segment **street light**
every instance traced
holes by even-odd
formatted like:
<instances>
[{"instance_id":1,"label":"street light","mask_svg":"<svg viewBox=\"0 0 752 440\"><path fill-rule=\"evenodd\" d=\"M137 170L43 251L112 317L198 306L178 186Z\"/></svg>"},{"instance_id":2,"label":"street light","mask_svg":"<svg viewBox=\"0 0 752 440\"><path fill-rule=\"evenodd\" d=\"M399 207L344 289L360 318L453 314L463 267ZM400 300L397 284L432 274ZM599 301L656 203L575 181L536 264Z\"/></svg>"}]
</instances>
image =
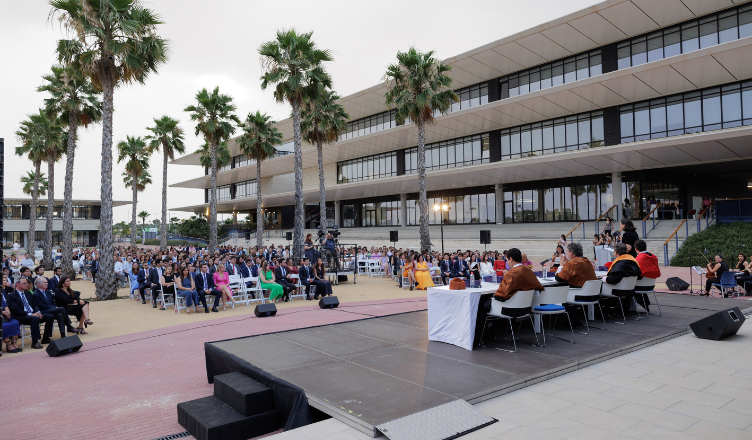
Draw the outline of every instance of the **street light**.
<instances>
[{"instance_id":1,"label":"street light","mask_svg":"<svg viewBox=\"0 0 752 440\"><path fill-rule=\"evenodd\" d=\"M441 212L441 221L440 225L441 231L442 253L443 256L444 252L444 240L443 231L444 217L445 217L444 213L449 211L450 207L446 204L442 204L440 207L438 204L435 204L433 208L435 212Z\"/></svg>"}]
</instances>

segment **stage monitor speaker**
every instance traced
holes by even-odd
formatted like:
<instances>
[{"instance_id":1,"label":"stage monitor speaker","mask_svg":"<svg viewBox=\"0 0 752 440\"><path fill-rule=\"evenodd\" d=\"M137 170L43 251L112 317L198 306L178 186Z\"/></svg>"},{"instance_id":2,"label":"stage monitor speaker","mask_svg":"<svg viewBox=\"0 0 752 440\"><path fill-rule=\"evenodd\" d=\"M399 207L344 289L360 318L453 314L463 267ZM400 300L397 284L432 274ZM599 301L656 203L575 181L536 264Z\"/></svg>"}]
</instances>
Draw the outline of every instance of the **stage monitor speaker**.
<instances>
[{"instance_id":1,"label":"stage monitor speaker","mask_svg":"<svg viewBox=\"0 0 752 440\"><path fill-rule=\"evenodd\" d=\"M245 240L250 240L250 234L251 236L250 232L246 232L245 235Z\"/></svg>"},{"instance_id":2,"label":"stage monitor speaker","mask_svg":"<svg viewBox=\"0 0 752 440\"><path fill-rule=\"evenodd\" d=\"M285 236L287 241L291 241L293 239L293 235L292 231L289 231L285 233Z\"/></svg>"},{"instance_id":3,"label":"stage monitor speaker","mask_svg":"<svg viewBox=\"0 0 752 440\"><path fill-rule=\"evenodd\" d=\"M320 298L319 304L320 308L325 309L332 309L338 307L339 303L338 298L335 296L325 296Z\"/></svg>"},{"instance_id":4,"label":"stage monitor speaker","mask_svg":"<svg viewBox=\"0 0 752 440\"><path fill-rule=\"evenodd\" d=\"M491 244L491 231L489 230L481 230L480 233L480 244Z\"/></svg>"},{"instance_id":5,"label":"stage monitor speaker","mask_svg":"<svg viewBox=\"0 0 752 440\"><path fill-rule=\"evenodd\" d=\"M398 242L398 231L390 231L390 242Z\"/></svg>"},{"instance_id":6,"label":"stage monitor speaker","mask_svg":"<svg viewBox=\"0 0 752 440\"><path fill-rule=\"evenodd\" d=\"M46 349L46 351L50 357L58 357L67 354L79 351L83 344L77 335L71 336L51 341L51 342Z\"/></svg>"},{"instance_id":7,"label":"stage monitor speaker","mask_svg":"<svg viewBox=\"0 0 752 440\"><path fill-rule=\"evenodd\" d=\"M277 310L275 304L271 303L265 304L258 304L255 309L254 313L256 317L263 317L272 316L276 315Z\"/></svg>"},{"instance_id":8,"label":"stage monitor speaker","mask_svg":"<svg viewBox=\"0 0 752 440\"><path fill-rule=\"evenodd\" d=\"M666 284L670 291L686 291L689 287L689 283L685 282L685 281L678 277L673 277L666 280Z\"/></svg>"},{"instance_id":9,"label":"stage monitor speaker","mask_svg":"<svg viewBox=\"0 0 752 440\"><path fill-rule=\"evenodd\" d=\"M714 340L720 340L737 333L739 329L745 320L744 316L738 307L734 307L729 309L712 314L691 324L690 327L698 338Z\"/></svg>"}]
</instances>

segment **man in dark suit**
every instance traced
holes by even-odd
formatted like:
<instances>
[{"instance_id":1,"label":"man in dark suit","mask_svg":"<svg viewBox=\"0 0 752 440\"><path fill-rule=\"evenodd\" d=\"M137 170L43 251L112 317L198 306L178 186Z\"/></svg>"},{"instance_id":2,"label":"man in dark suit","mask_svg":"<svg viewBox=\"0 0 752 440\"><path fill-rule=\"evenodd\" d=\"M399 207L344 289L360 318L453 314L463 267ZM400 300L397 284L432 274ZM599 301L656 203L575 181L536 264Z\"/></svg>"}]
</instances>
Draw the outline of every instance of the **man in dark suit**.
<instances>
[{"instance_id":1,"label":"man in dark suit","mask_svg":"<svg viewBox=\"0 0 752 440\"><path fill-rule=\"evenodd\" d=\"M40 337L40 321L45 323L44 340L49 340L52 334L54 318L50 315L45 317L33 303L33 297L31 293L27 291L29 287L28 279L24 277L19 277L16 281L16 290L9 293L6 297L8 307L11 313L11 318L17 320L20 324L29 326L31 331L32 348L37 349L41 349L44 347L39 343Z\"/></svg>"},{"instance_id":2,"label":"man in dark suit","mask_svg":"<svg viewBox=\"0 0 752 440\"><path fill-rule=\"evenodd\" d=\"M151 286L148 282L148 274L146 268L141 268L137 274L138 289L140 293L142 300L142 304L145 304L145 290Z\"/></svg>"},{"instance_id":3,"label":"man in dark suit","mask_svg":"<svg viewBox=\"0 0 752 440\"><path fill-rule=\"evenodd\" d=\"M449 258L449 253L444 253L443 259L440 263L440 269L442 280L444 285L447 285L447 278L453 275L453 270L452 263Z\"/></svg>"},{"instance_id":4,"label":"man in dark suit","mask_svg":"<svg viewBox=\"0 0 752 440\"><path fill-rule=\"evenodd\" d=\"M53 291L58 288L60 287L59 282L62 277L62 269L61 267L57 267L54 272L54 276L49 279L48 285L48 289L49 289Z\"/></svg>"},{"instance_id":5,"label":"man in dark suit","mask_svg":"<svg viewBox=\"0 0 752 440\"><path fill-rule=\"evenodd\" d=\"M96 276L99 268L98 255L99 254L95 254L93 259L91 263L90 270L92 277L93 283L96 283Z\"/></svg>"},{"instance_id":6,"label":"man in dark suit","mask_svg":"<svg viewBox=\"0 0 752 440\"><path fill-rule=\"evenodd\" d=\"M469 279L469 267L467 262L464 258L464 253L458 253L456 259L456 266L455 264L456 275L454 276L463 277Z\"/></svg>"},{"instance_id":7,"label":"man in dark suit","mask_svg":"<svg viewBox=\"0 0 752 440\"><path fill-rule=\"evenodd\" d=\"M261 258L260 256L255 258L254 263L250 268L252 278L253 277L258 277L259 275L260 270L261 266Z\"/></svg>"},{"instance_id":8,"label":"man in dark suit","mask_svg":"<svg viewBox=\"0 0 752 440\"><path fill-rule=\"evenodd\" d=\"M32 296L34 304L40 311L44 317L51 316L53 320L57 320L61 337L65 337L65 329L71 333L78 333L78 331L72 327L70 319L65 308L55 306L54 293L48 289L48 282L46 278L42 277L38 277L35 281L36 290ZM42 343L49 343L49 340L45 341L43 338Z\"/></svg>"},{"instance_id":9,"label":"man in dark suit","mask_svg":"<svg viewBox=\"0 0 752 440\"><path fill-rule=\"evenodd\" d=\"M196 273L194 279L195 284L199 297L200 302L203 303L208 312L208 308L206 305L206 295L214 295L215 297L213 303L212 312L218 312L217 306L219 303L219 298L221 295L221 291L215 288L213 280L213 276L208 273L208 267L206 263L202 263L200 266L200 272Z\"/></svg>"},{"instance_id":10,"label":"man in dark suit","mask_svg":"<svg viewBox=\"0 0 752 440\"><path fill-rule=\"evenodd\" d=\"M310 291L313 279L313 275L309 266L310 262L309 258L302 258L302 265L299 267L298 272L299 278L301 285L305 286L305 290L306 300L311 300Z\"/></svg>"},{"instance_id":11,"label":"man in dark suit","mask_svg":"<svg viewBox=\"0 0 752 440\"><path fill-rule=\"evenodd\" d=\"M160 279L162 275L162 258L156 258L153 263L153 267L149 270L149 273L147 282L148 286L151 290L152 302L153 308L157 308L157 300L159 289L160 283Z\"/></svg>"},{"instance_id":12,"label":"man in dark suit","mask_svg":"<svg viewBox=\"0 0 752 440\"><path fill-rule=\"evenodd\" d=\"M226 268L228 275L239 275L240 271L237 264L237 259L235 256L231 256L229 263L226 266Z\"/></svg>"},{"instance_id":13,"label":"man in dark suit","mask_svg":"<svg viewBox=\"0 0 752 440\"><path fill-rule=\"evenodd\" d=\"M284 290L284 294L283 301L288 301L289 299L290 292L295 290L295 286L293 282L289 279L290 272L287 266L287 259L282 258L279 263L274 270L274 274L276 283L282 285Z\"/></svg>"}]
</instances>

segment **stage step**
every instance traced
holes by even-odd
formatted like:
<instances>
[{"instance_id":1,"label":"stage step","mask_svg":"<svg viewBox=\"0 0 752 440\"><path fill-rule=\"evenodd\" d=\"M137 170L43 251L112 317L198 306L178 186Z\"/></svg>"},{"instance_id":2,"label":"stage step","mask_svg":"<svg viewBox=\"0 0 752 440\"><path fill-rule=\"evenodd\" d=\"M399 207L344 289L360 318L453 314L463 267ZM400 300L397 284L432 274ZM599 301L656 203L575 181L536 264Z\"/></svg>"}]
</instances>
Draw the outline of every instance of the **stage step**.
<instances>
[{"instance_id":1,"label":"stage step","mask_svg":"<svg viewBox=\"0 0 752 440\"><path fill-rule=\"evenodd\" d=\"M177 407L179 424L198 440L244 440L273 432L279 428L279 414L277 410L273 410L247 417L243 416L229 405L213 395L191 401L179 403Z\"/></svg>"},{"instance_id":2,"label":"stage step","mask_svg":"<svg viewBox=\"0 0 752 440\"><path fill-rule=\"evenodd\" d=\"M214 396L226 403L236 411L246 417L270 411L274 409L274 399L272 390L264 385L239 372L227 373L229 374L218 375L214 377Z\"/></svg>"}]
</instances>

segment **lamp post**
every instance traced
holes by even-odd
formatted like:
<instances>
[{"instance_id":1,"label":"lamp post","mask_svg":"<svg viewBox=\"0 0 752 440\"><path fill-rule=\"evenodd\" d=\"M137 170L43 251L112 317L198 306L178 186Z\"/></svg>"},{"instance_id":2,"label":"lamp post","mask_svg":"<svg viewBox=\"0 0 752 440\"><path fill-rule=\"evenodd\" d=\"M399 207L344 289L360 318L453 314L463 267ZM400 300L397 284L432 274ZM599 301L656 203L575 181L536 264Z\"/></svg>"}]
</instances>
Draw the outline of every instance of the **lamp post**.
<instances>
[{"instance_id":1,"label":"lamp post","mask_svg":"<svg viewBox=\"0 0 752 440\"><path fill-rule=\"evenodd\" d=\"M440 222L442 249L442 256L444 253L444 244L443 227L445 214L444 213L448 212L450 208L447 204L443 204L440 206L436 204L435 204L433 208L435 212L440 212L441 214L441 224Z\"/></svg>"}]
</instances>

